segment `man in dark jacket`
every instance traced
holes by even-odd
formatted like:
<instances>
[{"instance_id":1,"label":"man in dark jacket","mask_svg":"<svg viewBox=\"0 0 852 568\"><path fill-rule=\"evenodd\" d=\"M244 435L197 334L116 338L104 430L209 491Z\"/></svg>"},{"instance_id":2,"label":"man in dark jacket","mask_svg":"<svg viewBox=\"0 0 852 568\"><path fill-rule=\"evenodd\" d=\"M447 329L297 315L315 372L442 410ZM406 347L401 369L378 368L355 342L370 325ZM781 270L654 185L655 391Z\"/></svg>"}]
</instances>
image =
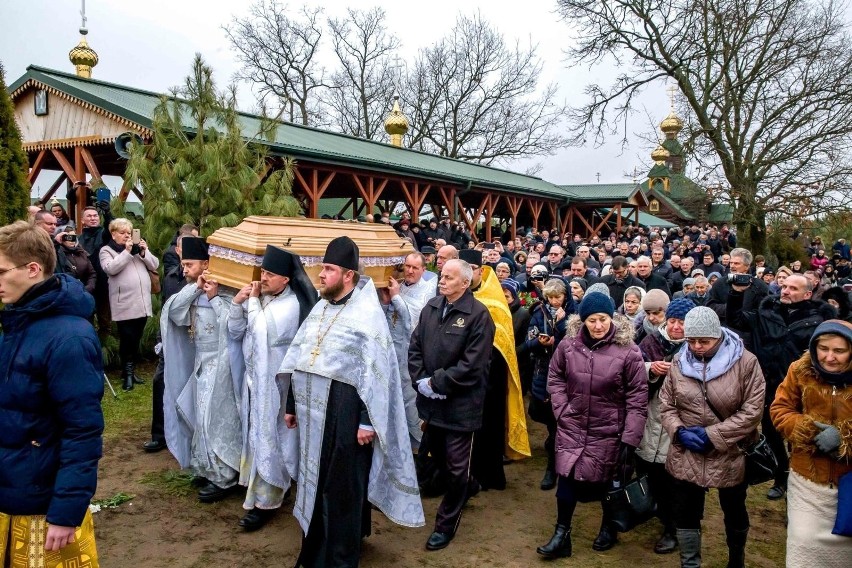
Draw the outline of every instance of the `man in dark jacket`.
<instances>
[{"instance_id":1,"label":"man in dark jacket","mask_svg":"<svg viewBox=\"0 0 852 568\"><path fill-rule=\"evenodd\" d=\"M104 425L101 404L104 380L101 347L93 327L87 320L94 310L94 301L78 280L67 274L54 275L56 258L51 238L42 230L22 220L0 229L0 301L5 305L0 315L3 333L0 339L0 513L11 516L12 526L23 526L42 536L40 541L7 533L3 540L5 548L0 555L9 561L13 551L24 558L44 558L45 551L60 551L62 565L85 565L94 554L94 533L89 504L96 488Z\"/></svg>"},{"instance_id":2,"label":"man in dark jacket","mask_svg":"<svg viewBox=\"0 0 852 568\"><path fill-rule=\"evenodd\" d=\"M712 286L710 290L710 297L705 305L716 312L724 326L731 327L727 321L729 294L732 288L731 283L726 279L719 278ZM749 285L742 287L743 294L741 309L748 311L755 311L762 300L769 295L768 286L760 279L751 278ZM743 248L737 248L731 251L730 269L731 275L740 275L744 277L748 275L753 258L751 252ZM738 332L748 350L754 352L751 337L751 329L740 327ZM807 344L803 349L807 349Z\"/></svg>"},{"instance_id":3,"label":"man in dark jacket","mask_svg":"<svg viewBox=\"0 0 852 568\"><path fill-rule=\"evenodd\" d=\"M110 331L111 317L109 301L108 277L101 267L99 254L101 248L109 242L111 237L108 227L113 218L110 211L109 202L98 202L98 207L86 207L83 211L82 218L82 228L78 236L78 243L88 254L97 275L94 295L95 299L98 330L101 337L108 335ZM103 225L101 221L98 208L103 212Z\"/></svg>"},{"instance_id":4,"label":"man in dark jacket","mask_svg":"<svg viewBox=\"0 0 852 568\"><path fill-rule=\"evenodd\" d=\"M409 351L409 371L414 388L418 391L417 406L420 418L425 422L429 449L436 462L446 469L449 480L448 489L437 511L435 528L425 545L430 551L445 548L454 536L464 503L478 491L478 483L469 475L473 433L481 427L488 366L486 362L490 361L495 327L487 308L475 299L469 288L472 276L470 265L462 260L449 260L444 264L439 283L440 295L427 302L420 314L420 320L412 335Z\"/></svg>"},{"instance_id":5,"label":"man in dark jacket","mask_svg":"<svg viewBox=\"0 0 852 568\"><path fill-rule=\"evenodd\" d=\"M607 285L612 299L617 309L622 305L624 293L628 287L635 286L645 289L645 284L637 278L629 274L628 268L629 264L628 260L623 256L616 256L612 261L610 274L600 279L600 282Z\"/></svg>"},{"instance_id":6,"label":"man in dark jacket","mask_svg":"<svg viewBox=\"0 0 852 568\"><path fill-rule=\"evenodd\" d=\"M766 383L766 401L762 424L762 431L779 461L774 485L766 496L773 500L782 498L785 494L789 464L784 440L775 428L769 415L769 407L773 401L778 387L783 380L791 364L800 358L808 349L811 337L816 327L824 321L836 317L835 309L825 302L812 300L813 287L803 275L793 274L784 281L780 296L770 296L763 299L757 307L745 309L744 301L748 286L732 285L726 305L728 326L738 332L745 330L750 332L753 346L752 350L758 358ZM752 286L761 280L753 279Z\"/></svg>"},{"instance_id":7,"label":"man in dark jacket","mask_svg":"<svg viewBox=\"0 0 852 568\"><path fill-rule=\"evenodd\" d=\"M671 298L671 292L668 283L664 277L653 272L652 261L648 256L641 256L637 259L636 270L636 277L644 284L646 292L653 289L658 289L663 291Z\"/></svg>"}]
</instances>

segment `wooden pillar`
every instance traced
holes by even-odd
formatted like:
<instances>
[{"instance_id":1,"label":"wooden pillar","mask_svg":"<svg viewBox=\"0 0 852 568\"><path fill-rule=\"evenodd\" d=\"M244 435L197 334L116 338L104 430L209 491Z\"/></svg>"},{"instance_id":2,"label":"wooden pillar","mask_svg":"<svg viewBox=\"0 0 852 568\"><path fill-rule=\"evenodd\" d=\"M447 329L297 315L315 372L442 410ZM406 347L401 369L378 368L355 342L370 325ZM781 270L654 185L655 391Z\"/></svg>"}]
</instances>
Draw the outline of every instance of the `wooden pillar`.
<instances>
[{"instance_id":1,"label":"wooden pillar","mask_svg":"<svg viewBox=\"0 0 852 568\"><path fill-rule=\"evenodd\" d=\"M39 174L43 168L48 152L47 150L41 150L34 161L32 166L28 174L27 178L28 182L32 185Z\"/></svg>"},{"instance_id":2,"label":"wooden pillar","mask_svg":"<svg viewBox=\"0 0 852 568\"><path fill-rule=\"evenodd\" d=\"M336 172L332 171L328 173L322 181L320 181L318 169L314 169L304 172L304 176L298 166L294 169L294 176L307 197L308 207L305 215L309 218L317 218L318 203L322 195L327 189L335 176Z\"/></svg>"}]
</instances>

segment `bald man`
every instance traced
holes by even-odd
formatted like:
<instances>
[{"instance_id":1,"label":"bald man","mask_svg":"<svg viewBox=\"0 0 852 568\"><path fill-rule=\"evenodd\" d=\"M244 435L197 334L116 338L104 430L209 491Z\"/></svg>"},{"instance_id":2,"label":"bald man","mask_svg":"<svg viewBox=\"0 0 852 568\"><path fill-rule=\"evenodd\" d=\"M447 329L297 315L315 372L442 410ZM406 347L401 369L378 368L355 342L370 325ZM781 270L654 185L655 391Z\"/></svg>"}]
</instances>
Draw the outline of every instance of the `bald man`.
<instances>
[{"instance_id":1,"label":"bald man","mask_svg":"<svg viewBox=\"0 0 852 568\"><path fill-rule=\"evenodd\" d=\"M451 245L444 245L437 251L436 264L439 276L444 265L447 261L459 258L459 250L455 247ZM434 292L431 297L437 296L439 293L438 286L440 278L436 278Z\"/></svg>"}]
</instances>

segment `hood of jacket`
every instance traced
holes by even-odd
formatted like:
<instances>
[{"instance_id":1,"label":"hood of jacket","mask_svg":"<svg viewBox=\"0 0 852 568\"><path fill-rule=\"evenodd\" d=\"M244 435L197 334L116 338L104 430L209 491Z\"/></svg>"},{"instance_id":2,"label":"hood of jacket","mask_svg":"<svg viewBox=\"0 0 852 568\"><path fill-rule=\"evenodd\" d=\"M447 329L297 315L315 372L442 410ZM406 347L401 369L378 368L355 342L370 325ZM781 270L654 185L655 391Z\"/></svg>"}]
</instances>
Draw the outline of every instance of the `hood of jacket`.
<instances>
[{"instance_id":1,"label":"hood of jacket","mask_svg":"<svg viewBox=\"0 0 852 568\"><path fill-rule=\"evenodd\" d=\"M9 333L21 328L29 321L46 317L60 315L78 316L85 319L91 316L94 310L95 304L93 297L87 293L81 282L69 274L56 274L40 286L49 286L42 294L35 290L36 295L30 300L23 298L25 303L9 304L0 314L0 321L3 327L4 333Z\"/></svg>"},{"instance_id":2,"label":"hood of jacket","mask_svg":"<svg viewBox=\"0 0 852 568\"><path fill-rule=\"evenodd\" d=\"M615 328L615 333L611 341L617 345L622 346L628 346L633 343L635 332L633 323L625 316L616 312L612 319L612 324ZM566 337L578 338L581 341L578 336L583 326L583 323L578 314L574 314L569 317L566 326Z\"/></svg>"},{"instance_id":3,"label":"hood of jacket","mask_svg":"<svg viewBox=\"0 0 852 568\"><path fill-rule=\"evenodd\" d=\"M726 328L722 328L722 340L714 356L708 360L697 357L689 348L681 350L678 360L680 365L681 371L685 376L698 380L709 381L724 375L741 358L744 351L744 344L738 335Z\"/></svg>"}]
</instances>

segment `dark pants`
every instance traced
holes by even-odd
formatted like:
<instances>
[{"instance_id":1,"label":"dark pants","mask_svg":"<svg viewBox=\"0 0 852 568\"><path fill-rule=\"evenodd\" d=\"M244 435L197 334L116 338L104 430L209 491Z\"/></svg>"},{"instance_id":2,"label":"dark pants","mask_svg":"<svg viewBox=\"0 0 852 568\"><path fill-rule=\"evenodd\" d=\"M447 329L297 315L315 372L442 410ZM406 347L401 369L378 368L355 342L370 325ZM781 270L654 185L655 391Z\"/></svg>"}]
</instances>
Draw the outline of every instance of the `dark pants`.
<instances>
[{"instance_id":1,"label":"dark pants","mask_svg":"<svg viewBox=\"0 0 852 568\"><path fill-rule=\"evenodd\" d=\"M472 462L472 474L485 490L489 489L502 490L507 486L503 463L506 435L506 404L508 384L508 367L498 350L494 349L490 365L487 388L483 408L482 426L476 433L476 442L473 447Z\"/></svg>"},{"instance_id":2,"label":"dark pants","mask_svg":"<svg viewBox=\"0 0 852 568\"><path fill-rule=\"evenodd\" d=\"M570 477L558 476L556 496L557 500L557 524L570 527L575 509L578 502L586 503L596 501L600 502L604 515L606 511L603 506L603 501L609 484L604 482L585 482L574 480L573 471Z\"/></svg>"},{"instance_id":3,"label":"dark pants","mask_svg":"<svg viewBox=\"0 0 852 568\"><path fill-rule=\"evenodd\" d=\"M111 312L109 300L109 290L106 275L98 275L96 283L95 292L93 295L96 303L95 318L97 322L97 326L99 337L102 338L109 335L111 331Z\"/></svg>"},{"instance_id":4,"label":"dark pants","mask_svg":"<svg viewBox=\"0 0 852 568\"><path fill-rule=\"evenodd\" d=\"M135 363L138 357L142 335L147 321L147 317L133 319L120 321L115 322L119 338L119 355L121 363L123 367L130 363Z\"/></svg>"},{"instance_id":5,"label":"dark pants","mask_svg":"<svg viewBox=\"0 0 852 568\"><path fill-rule=\"evenodd\" d=\"M708 490L692 483L676 479L671 487L674 503L674 521L677 529L699 529L703 518L705 497ZM743 482L737 486L718 489L720 506L723 512L726 531L741 531L749 528L749 517L746 507L747 483Z\"/></svg>"},{"instance_id":6,"label":"dark pants","mask_svg":"<svg viewBox=\"0 0 852 568\"><path fill-rule=\"evenodd\" d=\"M786 489L789 467L789 460L787 452L786 442L781 435L776 429L771 419L769 412L769 406L774 398L774 393L771 399L766 399L769 401L765 406L761 422L761 430L765 437L778 462L774 483L775 485Z\"/></svg>"},{"instance_id":7,"label":"dark pants","mask_svg":"<svg viewBox=\"0 0 852 568\"><path fill-rule=\"evenodd\" d=\"M657 505L657 516L668 531L674 529L673 505L672 485L675 481L673 477L665 470L665 464L646 461L636 456L635 460L637 476L647 475L651 493Z\"/></svg>"},{"instance_id":8,"label":"dark pants","mask_svg":"<svg viewBox=\"0 0 852 568\"><path fill-rule=\"evenodd\" d=\"M437 465L445 470L448 486L436 515L435 531L448 534L454 534L458 527L462 513L462 509L477 481L471 475L471 459L474 437L473 432L460 432L448 430L436 426L430 425L426 428L429 435L429 450Z\"/></svg>"},{"instance_id":9,"label":"dark pants","mask_svg":"<svg viewBox=\"0 0 852 568\"><path fill-rule=\"evenodd\" d=\"M151 440L156 441L165 442L164 427L164 392L165 388L164 381L164 360L162 354L160 354L157 367L154 374L152 382L152 389L153 393L152 408Z\"/></svg>"}]
</instances>

